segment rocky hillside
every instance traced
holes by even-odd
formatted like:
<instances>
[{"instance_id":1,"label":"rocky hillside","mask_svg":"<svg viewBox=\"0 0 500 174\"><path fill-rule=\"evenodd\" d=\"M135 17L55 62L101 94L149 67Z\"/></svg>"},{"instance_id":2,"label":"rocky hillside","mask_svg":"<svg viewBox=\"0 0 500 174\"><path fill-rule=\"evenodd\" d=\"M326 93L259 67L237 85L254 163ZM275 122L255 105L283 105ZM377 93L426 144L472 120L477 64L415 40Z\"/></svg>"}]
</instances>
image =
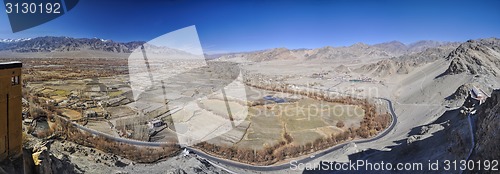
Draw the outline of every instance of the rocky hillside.
<instances>
[{"instance_id":1,"label":"rocky hillside","mask_svg":"<svg viewBox=\"0 0 500 174\"><path fill-rule=\"evenodd\" d=\"M199 157L194 154L182 154L152 163L138 163L117 155L92 148L76 144L70 141L58 140L41 140L28 135L28 140L24 147L24 157L25 173L35 173L46 174L59 173L63 174L90 173L194 173L201 173L205 174L210 173L227 173L226 171L214 166L209 162L204 159ZM13 166L2 166L0 162L0 174L7 173L14 173L18 170Z\"/></svg>"},{"instance_id":2,"label":"rocky hillside","mask_svg":"<svg viewBox=\"0 0 500 174\"><path fill-rule=\"evenodd\" d=\"M384 60L377 61L379 62L373 64L365 65L357 69L355 69L355 72L362 73L369 73L373 75L374 76L381 77L385 77L389 75L399 73L397 74L407 73L409 68L407 63L393 59L384 59Z\"/></svg>"},{"instance_id":3,"label":"rocky hillside","mask_svg":"<svg viewBox=\"0 0 500 174\"><path fill-rule=\"evenodd\" d=\"M136 42L120 43L109 40L105 40L96 38L88 39L90 38L82 38L58 37L52 37L49 36L45 37L41 37L30 39L8 42L0 42L0 51L9 51L21 53L38 52L59 52L78 51L89 50L109 52L118 53L130 53L136 48L143 44L145 42Z\"/></svg>"},{"instance_id":4,"label":"rocky hillside","mask_svg":"<svg viewBox=\"0 0 500 174\"><path fill-rule=\"evenodd\" d=\"M466 84L461 85L454 93L446 98L447 100L451 100L464 99L469 95L469 91L473 88L474 84L470 83L466 83Z\"/></svg>"},{"instance_id":5,"label":"rocky hillside","mask_svg":"<svg viewBox=\"0 0 500 174\"><path fill-rule=\"evenodd\" d=\"M445 73L445 75L460 74L460 73L479 74L487 74L496 76L500 75L500 39L494 38L488 38L490 39L470 40L462 44L452 52L450 54L447 58L451 63Z\"/></svg>"},{"instance_id":6,"label":"rocky hillside","mask_svg":"<svg viewBox=\"0 0 500 174\"><path fill-rule=\"evenodd\" d=\"M500 90L494 90L490 97L486 101L478 111L476 115L477 119L475 127L476 127L475 137L476 139L476 143L471 159L478 160L496 160L500 159L500 148L498 148L500 143L500 138L497 136L500 135Z\"/></svg>"},{"instance_id":7,"label":"rocky hillside","mask_svg":"<svg viewBox=\"0 0 500 174\"><path fill-rule=\"evenodd\" d=\"M388 59L381 60L375 63L371 64L365 65L355 70L357 72L362 73L366 73L370 74L374 76L383 77L394 74L407 74L415 68L423 65L427 63L433 62L439 59L444 58L460 44L457 43L447 43L438 47L428 48L423 51L401 55L401 56ZM408 48L408 51L418 50L424 47L422 44L418 44L416 43L415 47ZM428 41L432 44L430 45L440 43L438 42L432 42Z\"/></svg>"},{"instance_id":8,"label":"rocky hillside","mask_svg":"<svg viewBox=\"0 0 500 174\"><path fill-rule=\"evenodd\" d=\"M352 71L346 66L344 65L340 65L336 67L335 66L334 70L339 73L348 73Z\"/></svg>"}]
</instances>

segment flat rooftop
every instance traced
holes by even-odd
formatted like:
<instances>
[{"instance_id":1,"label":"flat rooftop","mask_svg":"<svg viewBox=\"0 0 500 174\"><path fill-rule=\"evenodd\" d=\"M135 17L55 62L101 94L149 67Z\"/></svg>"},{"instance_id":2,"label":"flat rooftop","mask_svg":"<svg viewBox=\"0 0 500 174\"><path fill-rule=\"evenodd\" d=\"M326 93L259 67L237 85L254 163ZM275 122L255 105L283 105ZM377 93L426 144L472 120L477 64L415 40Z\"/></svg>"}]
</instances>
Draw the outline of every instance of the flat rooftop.
<instances>
[{"instance_id":1,"label":"flat rooftop","mask_svg":"<svg viewBox=\"0 0 500 174\"><path fill-rule=\"evenodd\" d=\"M0 70L3 69L19 68L23 67L22 66L22 63L19 61L13 61L11 62L0 62Z\"/></svg>"}]
</instances>

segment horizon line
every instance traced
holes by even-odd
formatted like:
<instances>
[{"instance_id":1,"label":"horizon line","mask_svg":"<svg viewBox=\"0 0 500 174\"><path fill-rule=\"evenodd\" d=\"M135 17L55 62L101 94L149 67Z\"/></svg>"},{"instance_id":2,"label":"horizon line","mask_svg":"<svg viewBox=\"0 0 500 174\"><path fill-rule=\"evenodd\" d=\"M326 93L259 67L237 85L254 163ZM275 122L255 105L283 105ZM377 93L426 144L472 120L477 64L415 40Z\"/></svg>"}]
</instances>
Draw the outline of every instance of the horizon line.
<instances>
[{"instance_id":1,"label":"horizon line","mask_svg":"<svg viewBox=\"0 0 500 174\"><path fill-rule=\"evenodd\" d=\"M439 40L425 39L414 41L409 43L405 43L401 41L397 40L392 40L376 43L367 43L360 41L353 44L347 45L341 45L337 46L327 45L319 47L309 48L305 47L295 48L289 48L285 46L279 47L268 48L252 50L240 50L230 51L224 50L204 51L204 54L208 55L227 54L234 54L245 53L265 51L275 49L282 49L293 50L316 49L328 47L337 48L350 47L361 44L371 46L388 43L395 42L401 43L405 46L409 46L420 42L429 41L444 43L444 44L449 43L460 43L465 42L471 40L476 40L494 38L499 38L494 36L493 36L491 37L477 38L458 41L447 41ZM95 37L83 37L61 36L51 36L47 35L45 36L30 37L18 38L0 38L0 40L12 40L33 39L47 37L61 38L84 39L98 39L106 41L110 41L116 43L120 43L125 44L123 43L141 42L148 43L145 41L134 40L132 41L116 41L112 39L107 39ZM1 43L13 43L11 42L0 42ZM24 42L23 40L18 42Z\"/></svg>"}]
</instances>

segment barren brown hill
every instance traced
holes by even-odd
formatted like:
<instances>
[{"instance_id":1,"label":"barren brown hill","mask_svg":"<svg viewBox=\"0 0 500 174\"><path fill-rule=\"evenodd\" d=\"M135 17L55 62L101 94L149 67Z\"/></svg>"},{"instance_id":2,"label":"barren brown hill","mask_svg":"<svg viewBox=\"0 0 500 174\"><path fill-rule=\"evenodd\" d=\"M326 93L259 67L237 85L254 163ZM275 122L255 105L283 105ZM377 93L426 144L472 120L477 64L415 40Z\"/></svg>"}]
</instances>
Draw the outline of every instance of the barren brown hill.
<instances>
[{"instance_id":1,"label":"barren brown hill","mask_svg":"<svg viewBox=\"0 0 500 174\"><path fill-rule=\"evenodd\" d=\"M460 44L457 43L448 43L432 48L428 48L423 51L414 53L406 54L398 57L394 57L390 59L384 59L372 64L365 65L361 67L356 69L355 71L361 73L366 73L379 77L384 77L395 74L407 74L415 68L431 62L433 62L439 59L444 58Z\"/></svg>"},{"instance_id":2,"label":"barren brown hill","mask_svg":"<svg viewBox=\"0 0 500 174\"><path fill-rule=\"evenodd\" d=\"M446 71L443 75L448 75L464 73L475 74L487 74L496 76L500 75L500 39L494 38L488 38L490 39L470 40L462 44L450 54L447 58L451 63Z\"/></svg>"},{"instance_id":3,"label":"barren brown hill","mask_svg":"<svg viewBox=\"0 0 500 174\"><path fill-rule=\"evenodd\" d=\"M339 73L348 73L352 71L346 66L344 65L340 65L336 67L335 68L334 70Z\"/></svg>"},{"instance_id":4,"label":"barren brown hill","mask_svg":"<svg viewBox=\"0 0 500 174\"><path fill-rule=\"evenodd\" d=\"M284 48L277 48L273 49L267 50L266 51L251 53L244 56L249 60L258 62L262 61L277 60L290 60L302 58L303 57L296 53L299 51L294 51Z\"/></svg>"}]
</instances>

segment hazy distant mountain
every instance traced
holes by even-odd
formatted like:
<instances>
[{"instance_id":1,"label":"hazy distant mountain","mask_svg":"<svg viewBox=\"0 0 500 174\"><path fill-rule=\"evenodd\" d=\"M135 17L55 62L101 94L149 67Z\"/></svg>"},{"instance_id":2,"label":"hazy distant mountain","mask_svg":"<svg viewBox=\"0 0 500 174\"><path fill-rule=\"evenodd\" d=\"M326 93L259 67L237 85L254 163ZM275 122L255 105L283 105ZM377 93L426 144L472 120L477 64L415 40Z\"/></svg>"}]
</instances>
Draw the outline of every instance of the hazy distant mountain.
<instances>
[{"instance_id":1,"label":"hazy distant mountain","mask_svg":"<svg viewBox=\"0 0 500 174\"><path fill-rule=\"evenodd\" d=\"M428 40L423 40L421 41L417 41L419 42L412 43L407 46L407 50L410 52L420 52L425 50L428 48L432 48L437 47L443 45L451 44L457 42L444 42Z\"/></svg>"},{"instance_id":2,"label":"hazy distant mountain","mask_svg":"<svg viewBox=\"0 0 500 174\"><path fill-rule=\"evenodd\" d=\"M291 50L284 48L277 48L273 49L267 50L266 51L250 53L245 55L245 56L248 60L255 61L261 61L278 60L282 60L299 59L304 57L302 52L301 51L297 51Z\"/></svg>"},{"instance_id":3,"label":"hazy distant mountain","mask_svg":"<svg viewBox=\"0 0 500 174\"><path fill-rule=\"evenodd\" d=\"M452 52L448 55L447 60L451 60L451 62L447 70L446 69L445 75L452 74L468 73L473 74L488 74L496 76L500 75L500 39L494 38L488 38L490 39L470 40L462 44L458 47Z\"/></svg>"},{"instance_id":4,"label":"hazy distant mountain","mask_svg":"<svg viewBox=\"0 0 500 174\"><path fill-rule=\"evenodd\" d=\"M52 37L48 36L46 37L41 37L30 39L24 39L14 40L4 39L0 43L0 51L9 51L21 53L40 52L57 52L80 51L88 50L109 52L118 53L130 53L136 48L143 44L145 42L135 42L121 43L95 38L90 39L88 38L81 38L59 37Z\"/></svg>"},{"instance_id":5,"label":"hazy distant mountain","mask_svg":"<svg viewBox=\"0 0 500 174\"><path fill-rule=\"evenodd\" d=\"M334 59L345 60L353 60L360 59L364 60L371 59L386 58L397 57L402 55L415 53L423 51L429 48L433 48L453 44L449 42L427 41L421 41L406 45L398 41L389 42L371 45L360 43L345 47L332 47L328 46L315 49L299 49L291 50L284 48L279 48L247 53L229 54L222 55L219 57L223 59L238 58L243 58L252 61L288 60L305 60L326 59L330 60Z\"/></svg>"},{"instance_id":6,"label":"hazy distant mountain","mask_svg":"<svg viewBox=\"0 0 500 174\"><path fill-rule=\"evenodd\" d=\"M419 52L424 51L429 48L434 48L439 46L452 44L454 42L444 42L427 40L424 40L416 42L406 45L398 41L394 41L383 43L373 45L373 46L387 51L392 53L399 54L406 54Z\"/></svg>"},{"instance_id":7,"label":"hazy distant mountain","mask_svg":"<svg viewBox=\"0 0 500 174\"><path fill-rule=\"evenodd\" d=\"M329 46L321 48L311 50L305 55L307 59L352 59L375 58L384 58L388 57L393 56L398 53L392 52L379 48L362 43L357 43L348 47L331 47Z\"/></svg>"},{"instance_id":8,"label":"hazy distant mountain","mask_svg":"<svg viewBox=\"0 0 500 174\"><path fill-rule=\"evenodd\" d=\"M407 50L408 49L406 45L398 41L390 41L392 42L387 42L373 45L373 46L381 49L384 50L395 53L400 54L404 54Z\"/></svg>"}]
</instances>

